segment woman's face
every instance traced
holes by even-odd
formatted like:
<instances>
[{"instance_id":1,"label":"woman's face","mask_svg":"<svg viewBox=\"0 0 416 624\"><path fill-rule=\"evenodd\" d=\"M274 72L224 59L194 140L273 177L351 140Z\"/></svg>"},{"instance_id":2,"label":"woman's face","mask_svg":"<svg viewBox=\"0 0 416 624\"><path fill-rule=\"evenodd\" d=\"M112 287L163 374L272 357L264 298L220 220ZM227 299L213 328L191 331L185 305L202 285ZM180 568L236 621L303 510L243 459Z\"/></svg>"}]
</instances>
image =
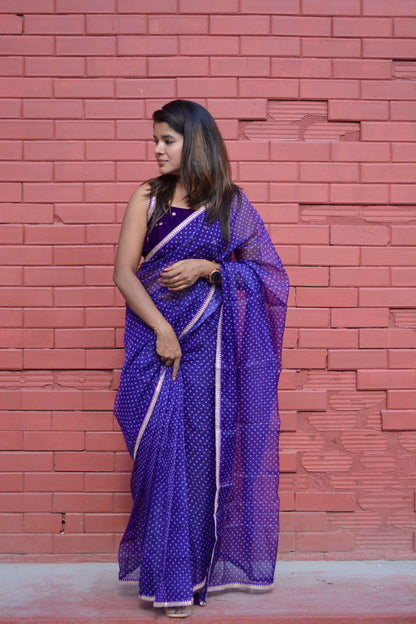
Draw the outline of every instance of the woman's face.
<instances>
[{"instance_id":1,"label":"woman's face","mask_svg":"<svg viewBox=\"0 0 416 624\"><path fill-rule=\"evenodd\" d=\"M154 128L155 154L161 174L170 174L179 175L183 143L183 136L175 131L165 122L155 122Z\"/></svg>"}]
</instances>

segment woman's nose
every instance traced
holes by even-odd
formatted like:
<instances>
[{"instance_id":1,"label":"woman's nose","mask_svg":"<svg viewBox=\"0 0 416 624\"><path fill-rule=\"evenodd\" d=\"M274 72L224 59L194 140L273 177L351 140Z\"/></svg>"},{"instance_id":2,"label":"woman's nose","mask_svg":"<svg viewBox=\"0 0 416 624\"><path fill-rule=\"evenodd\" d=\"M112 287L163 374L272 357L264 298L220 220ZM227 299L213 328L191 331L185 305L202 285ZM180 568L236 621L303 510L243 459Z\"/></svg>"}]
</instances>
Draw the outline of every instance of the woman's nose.
<instances>
[{"instance_id":1,"label":"woman's nose","mask_svg":"<svg viewBox=\"0 0 416 624\"><path fill-rule=\"evenodd\" d=\"M155 153L158 154L162 154L163 152L163 147L160 142L155 145Z\"/></svg>"}]
</instances>

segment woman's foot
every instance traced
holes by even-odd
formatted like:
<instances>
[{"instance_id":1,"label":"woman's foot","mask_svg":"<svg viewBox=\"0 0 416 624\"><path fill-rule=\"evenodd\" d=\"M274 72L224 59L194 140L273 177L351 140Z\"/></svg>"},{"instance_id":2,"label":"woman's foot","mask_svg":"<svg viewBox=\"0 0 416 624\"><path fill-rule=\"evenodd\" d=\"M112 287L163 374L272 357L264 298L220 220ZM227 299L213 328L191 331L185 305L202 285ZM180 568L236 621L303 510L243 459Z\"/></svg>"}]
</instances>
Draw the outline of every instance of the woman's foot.
<instances>
[{"instance_id":1,"label":"woman's foot","mask_svg":"<svg viewBox=\"0 0 416 624\"><path fill-rule=\"evenodd\" d=\"M186 617L190 615L191 613L191 607L189 606L174 606L170 607L165 607L165 613L168 617L177 618Z\"/></svg>"}]
</instances>

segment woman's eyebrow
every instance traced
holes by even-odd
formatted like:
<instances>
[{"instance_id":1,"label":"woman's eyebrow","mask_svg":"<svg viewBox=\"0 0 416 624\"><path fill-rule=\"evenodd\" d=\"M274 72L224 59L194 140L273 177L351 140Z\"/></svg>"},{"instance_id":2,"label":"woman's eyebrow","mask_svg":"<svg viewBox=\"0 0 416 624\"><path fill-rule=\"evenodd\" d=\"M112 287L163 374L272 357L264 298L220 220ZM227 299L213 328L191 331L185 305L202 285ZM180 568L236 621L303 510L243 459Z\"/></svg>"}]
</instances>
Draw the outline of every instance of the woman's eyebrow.
<instances>
[{"instance_id":1,"label":"woman's eyebrow","mask_svg":"<svg viewBox=\"0 0 416 624\"><path fill-rule=\"evenodd\" d=\"M169 139L173 139L176 138L172 135L167 134L165 135L161 135L160 139L161 138L164 139L171 138ZM156 135L153 135L153 136L155 139L158 138Z\"/></svg>"}]
</instances>

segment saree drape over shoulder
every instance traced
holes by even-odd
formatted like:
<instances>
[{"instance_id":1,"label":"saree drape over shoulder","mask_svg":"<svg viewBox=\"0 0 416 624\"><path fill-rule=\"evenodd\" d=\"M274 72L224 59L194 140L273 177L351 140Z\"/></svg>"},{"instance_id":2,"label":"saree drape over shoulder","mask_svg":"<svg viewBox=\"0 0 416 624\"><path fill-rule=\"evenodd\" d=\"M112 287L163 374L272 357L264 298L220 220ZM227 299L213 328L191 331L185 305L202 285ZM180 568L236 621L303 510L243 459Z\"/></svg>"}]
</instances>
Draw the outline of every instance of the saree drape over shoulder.
<instances>
[{"instance_id":1,"label":"saree drape over shoulder","mask_svg":"<svg viewBox=\"0 0 416 624\"><path fill-rule=\"evenodd\" d=\"M279 420L277 388L281 365L281 352L288 292L288 279L262 220L245 196L233 200L230 219L230 244L224 243L219 223L208 224L204 207L194 211L148 253L137 275L159 309L173 327L179 339L183 355L177 380L171 380L172 369L165 366L156 355L154 332L127 307L125 337L125 360L115 406L115 413L134 461L131 482L133 510L119 550L120 580L139 582L139 597L155 602L154 606L185 605L205 598L208 590L226 588L266 589L272 587L279 534L278 451ZM175 262L187 258L203 258L217 261L221 266L222 285L214 286L202 278L188 289L170 292L158 280L161 270Z\"/></svg>"}]
</instances>

